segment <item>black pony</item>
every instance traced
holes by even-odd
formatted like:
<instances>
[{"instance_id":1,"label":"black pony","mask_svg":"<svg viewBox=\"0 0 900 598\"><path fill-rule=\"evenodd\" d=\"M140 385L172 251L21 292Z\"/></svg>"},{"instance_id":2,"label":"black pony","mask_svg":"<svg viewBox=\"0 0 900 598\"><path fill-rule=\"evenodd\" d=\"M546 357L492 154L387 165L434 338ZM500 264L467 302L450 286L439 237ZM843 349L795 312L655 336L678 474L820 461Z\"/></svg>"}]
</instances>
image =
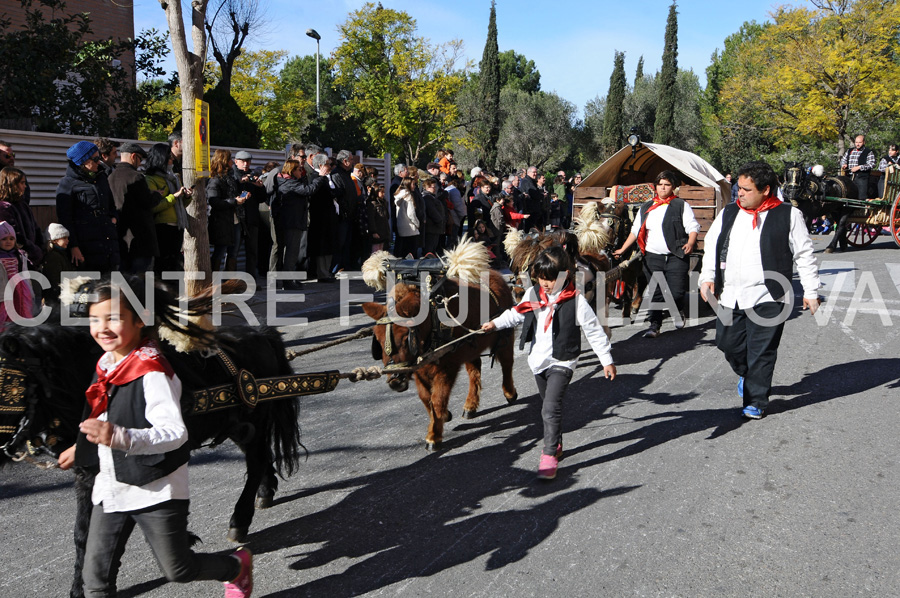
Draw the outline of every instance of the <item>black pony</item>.
<instances>
[{"instance_id":1,"label":"black pony","mask_svg":"<svg viewBox=\"0 0 900 598\"><path fill-rule=\"evenodd\" d=\"M254 507L265 508L271 506L277 483L276 475L290 475L298 468L301 449L297 398L261 402L252 409L239 406L192 415L195 391L236 383L233 369L250 371L255 378L291 376L292 372L280 334L272 328L224 327L214 332L204 332L204 340L211 349L182 353L165 341L160 342L161 349L182 382L183 392L181 401L191 449L214 445L232 439L246 455L246 479L230 520L228 538L235 541L244 541L253 518ZM102 351L84 326L69 326L47 323L40 326L10 326L0 337L0 464L14 456L45 454L54 459L75 442L84 412L85 394ZM91 492L96 471L76 470L76 562L72 596L82 596L81 573L91 510ZM23 399L25 409L12 407L18 399ZM215 350L223 352L226 358L219 357Z\"/></svg>"},{"instance_id":2,"label":"black pony","mask_svg":"<svg viewBox=\"0 0 900 598\"><path fill-rule=\"evenodd\" d=\"M835 197L851 199L857 199L858 191L852 179L846 176L818 176L806 170L801 162L785 162L784 183L781 188L784 199L802 211L808 228L814 219L826 216L838 224L828 248L832 251L840 244L842 250L846 249L850 217L855 209L843 203L835 201L826 201L824 197Z\"/></svg>"}]
</instances>

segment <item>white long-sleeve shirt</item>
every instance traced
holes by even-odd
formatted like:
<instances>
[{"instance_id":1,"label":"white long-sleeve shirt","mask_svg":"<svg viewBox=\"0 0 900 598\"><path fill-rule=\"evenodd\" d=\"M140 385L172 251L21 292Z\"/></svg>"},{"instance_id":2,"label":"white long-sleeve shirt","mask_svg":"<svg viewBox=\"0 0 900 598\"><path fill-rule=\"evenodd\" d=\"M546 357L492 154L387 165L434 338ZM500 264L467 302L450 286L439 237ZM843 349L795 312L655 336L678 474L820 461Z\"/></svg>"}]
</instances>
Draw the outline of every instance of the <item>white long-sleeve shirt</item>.
<instances>
[{"instance_id":1,"label":"white long-sleeve shirt","mask_svg":"<svg viewBox=\"0 0 900 598\"><path fill-rule=\"evenodd\" d=\"M754 229L752 225L753 215L739 209L730 233L723 289L719 301L720 305L730 308L747 309L764 302L775 301L765 285L760 248L761 232L769 211L759 213L759 225ZM813 246L800 209L791 207L789 243L804 292L804 298L814 299L818 297L819 282L817 263L813 253ZM704 240L705 248L699 282L715 282L716 249L722 226L722 212L711 225Z\"/></svg>"},{"instance_id":2,"label":"white long-sleeve shirt","mask_svg":"<svg viewBox=\"0 0 900 598\"><path fill-rule=\"evenodd\" d=\"M152 427L143 429L126 429L120 426L114 426L112 446L97 445L100 469L96 478L92 494L93 505L102 504L104 512L121 512L141 509L174 499L189 499L188 467L186 463L170 474L142 486L136 486L120 482L116 478L112 450L123 450L129 455L166 453L178 448L188 440L187 430L182 417L180 403L182 385L177 375L169 379L164 372L149 372L142 377L145 404L145 417ZM118 364L112 353L105 353L98 364L110 374ZM108 422L108 412L103 412L97 419Z\"/></svg>"},{"instance_id":3,"label":"white long-sleeve shirt","mask_svg":"<svg viewBox=\"0 0 900 598\"><path fill-rule=\"evenodd\" d=\"M671 254L662 232L662 221L670 205L666 204L647 212L647 237L646 252L663 255ZM682 224L687 234L700 231L700 226L695 217L691 206L685 201L682 217ZM642 220L640 211L636 211L631 232L637 239L641 227Z\"/></svg>"},{"instance_id":4,"label":"white long-sleeve shirt","mask_svg":"<svg viewBox=\"0 0 900 598\"><path fill-rule=\"evenodd\" d=\"M556 360L552 354L553 350L552 323L545 332L545 324L550 312L549 306L537 310L535 336L531 344L528 363L534 374L538 374L552 366L559 366L574 370L577 365L577 358L566 361ZM603 366L614 364L611 354L611 344L588 301L579 293L571 300L576 301L576 322L581 328L591 347ZM526 316L517 312L514 308L509 308L492 321L499 330L522 325ZM533 287L524 294L523 302L540 301ZM547 297L552 302L558 297L559 292ZM558 305L553 317L558 317Z\"/></svg>"},{"instance_id":5,"label":"white long-sleeve shirt","mask_svg":"<svg viewBox=\"0 0 900 598\"><path fill-rule=\"evenodd\" d=\"M408 237L418 235L420 230L420 224L416 212L415 200L414 196L405 189L400 189L397 193L394 200L397 210L397 231L399 236L404 237Z\"/></svg>"}]
</instances>

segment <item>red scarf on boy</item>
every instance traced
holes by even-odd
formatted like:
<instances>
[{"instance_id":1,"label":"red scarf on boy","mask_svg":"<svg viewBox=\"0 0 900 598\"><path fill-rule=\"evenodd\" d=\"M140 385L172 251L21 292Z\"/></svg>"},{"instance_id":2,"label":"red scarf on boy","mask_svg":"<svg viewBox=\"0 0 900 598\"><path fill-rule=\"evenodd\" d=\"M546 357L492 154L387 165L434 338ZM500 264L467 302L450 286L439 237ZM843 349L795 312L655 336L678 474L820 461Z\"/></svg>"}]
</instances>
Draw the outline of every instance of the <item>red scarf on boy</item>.
<instances>
[{"instance_id":1,"label":"red scarf on boy","mask_svg":"<svg viewBox=\"0 0 900 598\"><path fill-rule=\"evenodd\" d=\"M675 195L671 195L664 199L661 199L658 195L651 201L653 202L644 215L641 224L637 237L637 243L642 253L646 253L646 246L648 234L647 227L647 215L656 208L669 204L671 200L675 198Z\"/></svg>"},{"instance_id":2,"label":"red scarf on boy","mask_svg":"<svg viewBox=\"0 0 900 598\"><path fill-rule=\"evenodd\" d=\"M742 206L739 198L735 201L740 209L745 212L753 215L753 220L752 227L753 229L757 228L759 219L759 213L767 211L776 207L782 203L782 201L773 196L769 196L755 209L748 209Z\"/></svg>"},{"instance_id":3,"label":"red scarf on boy","mask_svg":"<svg viewBox=\"0 0 900 598\"><path fill-rule=\"evenodd\" d=\"M555 306L564 302L576 296L577 291L573 282L570 280L568 284L554 301L550 302L543 288L538 284L539 301L535 301L523 302L513 307L519 314L538 310L545 307L550 307L550 312L546 321L544 331L546 332L551 324L554 313Z\"/></svg>"},{"instance_id":4,"label":"red scarf on boy","mask_svg":"<svg viewBox=\"0 0 900 598\"><path fill-rule=\"evenodd\" d=\"M110 375L98 363L96 367L97 381L92 384L86 392L87 401L91 408L90 418L95 418L107 410L109 396L108 389L110 385L119 386L129 383L151 372L164 372L169 378L175 374L171 366L162 355L156 343L149 339L144 339L139 346L117 365Z\"/></svg>"}]
</instances>

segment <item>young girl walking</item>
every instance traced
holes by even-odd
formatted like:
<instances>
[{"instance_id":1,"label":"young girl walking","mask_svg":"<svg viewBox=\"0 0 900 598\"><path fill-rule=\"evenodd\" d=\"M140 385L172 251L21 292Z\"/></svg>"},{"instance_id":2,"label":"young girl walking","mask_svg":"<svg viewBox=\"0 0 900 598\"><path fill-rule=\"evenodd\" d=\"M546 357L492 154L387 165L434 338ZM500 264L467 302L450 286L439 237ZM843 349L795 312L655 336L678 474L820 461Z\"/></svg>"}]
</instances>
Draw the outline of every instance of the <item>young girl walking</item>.
<instances>
[{"instance_id":1,"label":"young girl walking","mask_svg":"<svg viewBox=\"0 0 900 598\"><path fill-rule=\"evenodd\" d=\"M9 222L3 220L0 224L0 275L0 330L11 320L8 308L13 307L17 315L22 318L31 318L33 314L33 294L31 285L28 280L22 280L15 286L12 305L8 306L4 299L6 288L16 274L27 271L28 258L26 253L17 247L17 239L15 230Z\"/></svg>"},{"instance_id":2,"label":"young girl walking","mask_svg":"<svg viewBox=\"0 0 900 598\"><path fill-rule=\"evenodd\" d=\"M94 301L89 306L90 334L105 352L97 364L95 378L87 393L89 415L80 425L81 433L75 446L60 455L60 467L100 465L92 493L93 508L85 553L84 592L87 597L116 596L116 579L127 540L138 524L164 575L171 581L186 583L199 580L225 581L225 598L249 598L253 585L251 552L241 547L231 555L199 554L192 552L187 527L189 503L187 430L180 410L181 382L151 336L155 326L143 323L148 314L141 306L132 304L121 287L103 280L93 288ZM157 288L153 299L158 314L175 306L175 298ZM135 296L144 299L141 282L128 282Z\"/></svg>"},{"instance_id":3,"label":"young girl walking","mask_svg":"<svg viewBox=\"0 0 900 598\"><path fill-rule=\"evenodd\" d=\"M562 456L562 405L565 392L574 372L581 347L581 329L604 368L605 378L612 380L617 374L610 351L611 345L590 305L575 288L573 281L573 263L562 247L554 246L540 252L531 269L531 277L538 282L526 292L522 302L481 326L484 331L500 330L523 324L520 346L530 343L528 363L533 372L542 401L542 414L544 434L543 448L538 470L538 478L550 480L556 476L558 462Z\"/></svg>"}]
</instances>

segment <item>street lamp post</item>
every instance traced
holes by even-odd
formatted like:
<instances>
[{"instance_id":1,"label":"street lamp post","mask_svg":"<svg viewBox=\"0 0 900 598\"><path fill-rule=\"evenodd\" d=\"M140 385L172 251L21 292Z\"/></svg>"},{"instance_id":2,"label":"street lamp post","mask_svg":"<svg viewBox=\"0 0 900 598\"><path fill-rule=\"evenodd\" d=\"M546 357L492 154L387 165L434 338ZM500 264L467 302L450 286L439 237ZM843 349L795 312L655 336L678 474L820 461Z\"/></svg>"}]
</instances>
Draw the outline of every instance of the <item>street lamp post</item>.
<instances>
[{"instance_id":1,"label":"street lamp post","mask_svg":"<svg viewBox=\"0 0 900 598\"><path fill-rule=\"evenodd\" d=\"M306 35L316 40L317 45L316 56L316 97L317 119L320 115L320 101L319 60L319 46L321 38L319 34L313 29L307 29Z\"/></svg>"}]
</instances>

